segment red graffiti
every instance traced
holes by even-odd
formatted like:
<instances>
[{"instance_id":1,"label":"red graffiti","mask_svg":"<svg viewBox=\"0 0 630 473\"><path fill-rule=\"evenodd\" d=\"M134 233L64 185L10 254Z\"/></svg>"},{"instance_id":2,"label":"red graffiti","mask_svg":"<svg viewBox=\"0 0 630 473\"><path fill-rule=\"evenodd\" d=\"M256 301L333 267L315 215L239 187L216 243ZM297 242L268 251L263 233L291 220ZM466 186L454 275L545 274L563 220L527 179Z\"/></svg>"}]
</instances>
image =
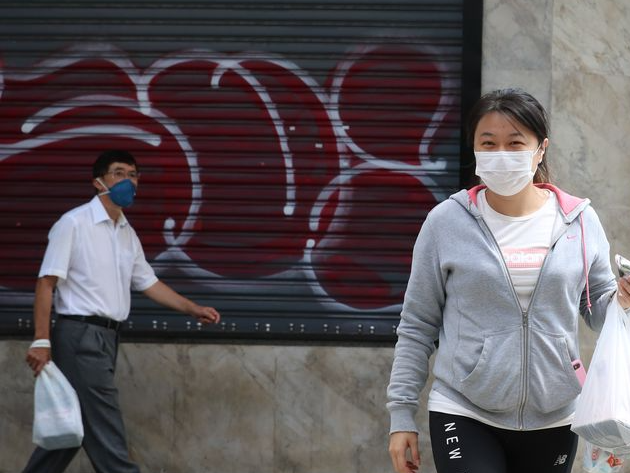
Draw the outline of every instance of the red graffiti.
<instances>
[{"instance_id":1,"label":"red graffiti","mask_svg":"<svg viewBox=\"0 0 630 473\"><path fill-rule=\"evenodd\" d=\"M305 71L289 60L262 53L223 54L201 50L182 51L163 57L142 71L123 52L105 44L75 46L24 71L3 70L0 83L0 260L0 285L9 290L32 291L46 243L46 232L61 213L91 198L91 164L100 151L107 148L129 149L136 155L142 172L137 203L128 212L148 255L162 276L183 275L191 285L211 286L221 280L235 281L233 292L255 285L273 287L273 281L289 279L342 310L376 310L400 304L408 274L413 242L425 214L444 196L436 192L442 185L433 177L446 169L449 161L434 152L457 133L451 122L457 106L447 71L433 52L404 47L372 46L349 52L348 59L338 64L325 84L319 84Z\"/></svg>"}]
</instances>

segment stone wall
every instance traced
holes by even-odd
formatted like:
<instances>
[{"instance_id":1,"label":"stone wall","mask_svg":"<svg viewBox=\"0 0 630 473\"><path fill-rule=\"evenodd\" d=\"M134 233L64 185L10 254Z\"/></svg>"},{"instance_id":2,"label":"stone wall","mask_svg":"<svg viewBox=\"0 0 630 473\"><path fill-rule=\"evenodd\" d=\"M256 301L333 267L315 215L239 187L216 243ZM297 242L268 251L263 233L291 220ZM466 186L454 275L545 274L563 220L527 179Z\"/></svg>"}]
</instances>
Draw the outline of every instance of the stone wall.
<instances>
[{"instance_id":1,"label":"stone wall","mask_svg":"<svg viewBox=\"0 0 630 473\"><path fill-rule=\"evenodd\" d=\"M384 393L393 354L392 347L231 345L226 344L166 345L125 343L121 346L117 377L133 458L149 473L247 472L378 473L392 471L387 452L387 419ZM576 2L571 0L485 0L483 48L483 90L520 85L538 97L549 110L552 123L549 152L556 183L573 194L590 197L607 231L612 250L630 257L630 141L630 7L626 0ZM33 381L23 360L28 344L23 341L0 341L0 473L19 472L31 450L30 431ZM426 432L426 413L422 409L418 416L422 430L423 473L434 473ZM92 473L90 463L82 452L67 472ZM589 359L596 338L584 328L582 340L583 358ZM573 471L581 471L579 458Z\"/></svg>"},{"instance_id":2,"label":"stone wall","mask_svg":"<svg viewBox=\"0 0 630 473\"><path fill-rule=\"evenodd\" d=\"M162 345L126 343L121 346L116 373L132 457L141 465L144 472L165 473L246 472L348 472L385 471L388 465L386 447L387 434L384 391L391 362L390 348L239 345L214 344L206 345ZM0 345L0 369L3 381L0 387L0 473L16 473L23 466L32 448L30 436L33 380L23 359L29 342L3 341ZM93 473L85 453L81 453L68 469L68 473Z\"/></svg>"}]
</instances>

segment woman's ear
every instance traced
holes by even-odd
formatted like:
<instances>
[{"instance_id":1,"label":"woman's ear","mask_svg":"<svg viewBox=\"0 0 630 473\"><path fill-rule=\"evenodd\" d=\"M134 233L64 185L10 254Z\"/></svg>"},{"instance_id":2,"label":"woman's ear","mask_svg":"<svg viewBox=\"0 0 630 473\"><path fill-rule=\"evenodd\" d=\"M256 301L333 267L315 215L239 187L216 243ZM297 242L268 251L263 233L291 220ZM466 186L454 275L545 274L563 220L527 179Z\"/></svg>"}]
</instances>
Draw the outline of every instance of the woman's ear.
<instances>
[{"instance_id":1,"label":"woman's ear","mask_svg":"<svg viewBox=\"0 0 630 473\"><path fill-rule=\"evenodd\" d=\"M549 143L548 137L547 139L546 137L541 144L540 159L538 163L539 165L542 163L546 149Z\"/></svg>"}]
</instances>

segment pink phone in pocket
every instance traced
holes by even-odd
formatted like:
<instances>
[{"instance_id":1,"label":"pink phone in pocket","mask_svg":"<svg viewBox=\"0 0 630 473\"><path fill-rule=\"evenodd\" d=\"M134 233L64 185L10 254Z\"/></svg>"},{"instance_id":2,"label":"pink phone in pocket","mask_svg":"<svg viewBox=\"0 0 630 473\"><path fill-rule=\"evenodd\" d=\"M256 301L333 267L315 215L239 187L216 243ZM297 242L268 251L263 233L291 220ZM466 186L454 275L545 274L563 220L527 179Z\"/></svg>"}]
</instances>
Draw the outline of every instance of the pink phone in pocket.
<instances>
[{"instance_id":1,"label":"pink phone in pocket","mask_svg":"<svg viewBox=\"0 0 630 473\"><path fill-rule=\"evenodd\" d=\"M575 371L575 373L581 386L583 386L586 378L586 371L582 362L580 359L575 359L577 360L572 361L572 365Z\"/></svg>"}]
</instances>

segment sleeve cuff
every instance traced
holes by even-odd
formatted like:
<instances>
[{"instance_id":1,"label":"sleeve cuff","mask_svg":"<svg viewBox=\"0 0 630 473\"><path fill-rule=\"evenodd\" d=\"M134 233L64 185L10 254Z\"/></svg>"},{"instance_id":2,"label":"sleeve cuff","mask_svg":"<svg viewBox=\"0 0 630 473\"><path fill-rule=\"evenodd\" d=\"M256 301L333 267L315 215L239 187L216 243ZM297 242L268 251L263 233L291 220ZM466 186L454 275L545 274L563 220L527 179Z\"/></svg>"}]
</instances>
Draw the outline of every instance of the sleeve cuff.
<instances>
[{"instance_id":1,"label":"sleeve cuff","mask_svg":"<svg viewBox=\"0 0 630 473\"><path fill-rule=\"evenodd\" d=\"M42 268L38 274L38 278L40 278L46 276L54 276L64 280L67 278L67 272L62 270L47 268Z\"/></svg>"},{"instance_id":2,"label":"sleeve cuff","mask_svg":"<svg viewBox=\"0 0 630 473\"><path fill-rule=\"evenodd\" d=\"M148 289L156 283L157 283L159 279L155 276L141 285L134 285L133 290L137 291L142 292Z\"/></svg>"},{"instance_id":3,"label":"sleeve cuff","mask_svg":"<svg viewBox=\"0 0 630 473\"><path fill-rule=\"evenodd\" d=\"M397 432L411 432L420 433L416 425L413 412L408 409L396 409L390 411L390 434Z\"/></svg>"}]
</instances>

